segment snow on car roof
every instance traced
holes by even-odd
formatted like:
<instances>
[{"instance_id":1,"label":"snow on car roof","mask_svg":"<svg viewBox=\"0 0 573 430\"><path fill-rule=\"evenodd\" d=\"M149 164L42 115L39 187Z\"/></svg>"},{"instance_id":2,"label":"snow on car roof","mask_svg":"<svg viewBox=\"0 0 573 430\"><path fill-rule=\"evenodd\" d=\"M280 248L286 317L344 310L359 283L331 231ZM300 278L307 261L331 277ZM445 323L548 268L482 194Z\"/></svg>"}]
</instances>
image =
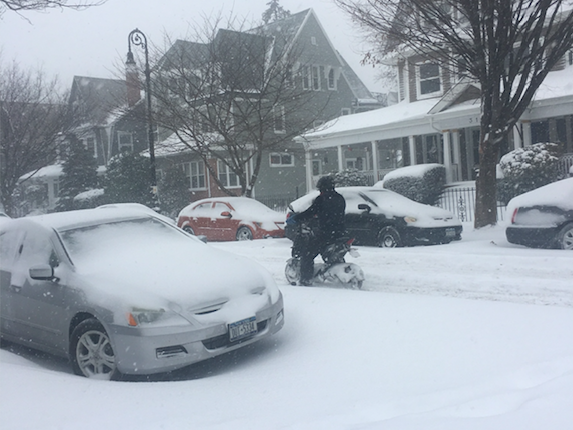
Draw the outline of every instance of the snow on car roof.
<instances>
[{"instance_id":1,"label":"snow on car roof","mask_svg":"<svg viewBox=\"0 0 573 430\"><path fill-rule=\"evenodd\" d=\"M533 206L551 206L558 207L564 210L573 210L573 178L567 178L538 188L515 197L508 203L507 212L511 214L516 207Z\"/></svg>"}]
</instances>

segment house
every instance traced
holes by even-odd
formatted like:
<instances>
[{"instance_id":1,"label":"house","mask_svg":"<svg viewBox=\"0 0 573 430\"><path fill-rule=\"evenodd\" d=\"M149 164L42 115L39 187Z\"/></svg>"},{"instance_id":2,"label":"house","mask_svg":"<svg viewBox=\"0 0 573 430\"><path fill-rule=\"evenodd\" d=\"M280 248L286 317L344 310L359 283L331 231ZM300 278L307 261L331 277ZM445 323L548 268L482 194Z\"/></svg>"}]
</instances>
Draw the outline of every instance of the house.
<instances>
[{"instance_id":1,"label":"house","mask_svg":"<svg viewBox=\"0 0 573 430\"><path fill-rule=\"evenodd\" d=\"M296 52L296 61L289 65L293 80L281 90L288 91L295 87L312 95L303 106L294 103L269 101L268 110L274 114L274 124L260 137L267 142L278 142L275 146L269 145L263 153L257 180L252 191L253 197L266 202L276 199L291 200L309 191L305 180L307 161L303 144L290 139L308 129L318 127L334 118L371 110L382 106L366 87L332 44L312 8L267 25L242 32L219 30L211 45L180 40L176 41L161 60L155 72L156 83L163 76L166 89L192 84L171 72L180 66L177 62L185 62L188 69L196 69L197 79L203 79L209 72L201 69L202 63L211 61L211 56L218 56L220 86L213 94L213 98L234 98L228 113L236 121L227 129L214 131L213 121L207 125L204 117L196 121L197 127L204 127L199 132L187 130L187 146L173 131L177 123L172 124L170 133L159 127L159 137L155 152L158 169L162 171L174 165L182 167L189 179L190 201L224 194L215 178L228 189L240 193L241 189L236 176L221 159L226 150L221 137L224 133L237 133L241 126L234 111L241 109L240 102L246 98L270 98L268 92L264 94L257 89L259 83L254 81L248 85L238 85L237 81L269 73L270 64L279 64L277 60ZM220 145L221 156L204 159L199 154L206 132L213 136L212 146ZM335 158L312 160L312 169L319 174L337 169ZM247 58L251 59L251 70L237 65ZM248 175L252 174L254 167L252 160L245 167ZM304 120L310 110L313 115L310 124ZM229 90L233 86L241 86L241 91ZM241 150L249 151L249 141ZM234 47L225 51L225 45ZM264 57L265 62L256 60ZM205 107L207 117L209 108Z\"/></svg>"},{"instance_id":2,"label":"house","mask_svg":"<svg viewBox=\"0 0 573 430\"><path fill-rule=\"evenodd\" d=\"M324 125L320 129L301 134L296 140L304 145L307 161L307 189L315 183L321 173L309 167L319 159L337 160L339 170L349 167L354 167L365 172L372 184L383 178L385 174L399 167L427 163L440 163L446 166L447 182L475 180L479 158L478 149L480 134L480 89L476 84L452 72L450 68L412 53L406 56L393 58L391 64L397 70L398 103L381 109L338 118ZM539 142L555 142L560 144L565 153L573 153L573 48L548 75L514 128L508 140L502 144L502 155L514 149Z\"/></svg>"}]
</instances>

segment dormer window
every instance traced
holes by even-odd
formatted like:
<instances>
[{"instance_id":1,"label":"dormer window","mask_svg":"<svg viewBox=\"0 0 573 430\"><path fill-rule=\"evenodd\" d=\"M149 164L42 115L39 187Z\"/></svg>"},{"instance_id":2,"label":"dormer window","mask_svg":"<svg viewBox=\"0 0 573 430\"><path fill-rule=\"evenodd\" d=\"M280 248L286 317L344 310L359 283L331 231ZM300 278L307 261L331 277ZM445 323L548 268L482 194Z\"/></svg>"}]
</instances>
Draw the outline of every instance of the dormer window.
<instances>
[{"instance_id":1,"label":"dormer window","mask_svg":"<svg viewBox=\"0 0 573 430\"><path fill-rule=\"evenodd\" d=\"M440 66L436 63L424 63L417 66L417 85L418 99L428 98L441 95L442 91L440 72Z\"/></svg>"},{"instance_id":2,"label":"dormer window","mask_svg":"<svg viewBox=\"0 0 573 430\"><path fill-rule=\"evenodd\" d=\"M317 46L317 41L316 37L312 36L311 39L311 44L315 46Z\"/></svg>"},{"instance_id":3,"label":"dormer window","mask_svg":"<svg viewBox=\"0 0 573 430\"><path fill-rule=\"evenodd\" d=\"M336 88L336 83L335 72L334 68L330 68L328 74L327 80L328 82L328 86L329 90L335 90Z\"/></svg>"}]
</instances>

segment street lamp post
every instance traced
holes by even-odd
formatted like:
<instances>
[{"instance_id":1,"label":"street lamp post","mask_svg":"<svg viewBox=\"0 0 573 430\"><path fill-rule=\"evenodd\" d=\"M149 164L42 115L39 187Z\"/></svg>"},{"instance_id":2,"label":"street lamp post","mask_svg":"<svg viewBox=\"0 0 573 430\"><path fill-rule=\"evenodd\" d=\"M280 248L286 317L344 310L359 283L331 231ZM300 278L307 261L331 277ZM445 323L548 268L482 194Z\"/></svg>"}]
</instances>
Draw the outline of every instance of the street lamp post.
<instances>
[{"instance_id":1,"label":"street lamp post","mask_svg":"<svg viewBox=\"0 0 573 430\"><path fill-rule=\"evenodd\" d=\"M155 196L157 191L157 184L155 159L154 136L152 118L151 84L150 77L149 56L147 39L144 33L137 28L130 32L128 38L128 49L126 65L129 66L135 66L134 56L131 49L131 45L143 47L145 56L145 82L146 88L147 110L148 140L150 159L150 175L153 195Z\"/></svg>"}]
</instances>

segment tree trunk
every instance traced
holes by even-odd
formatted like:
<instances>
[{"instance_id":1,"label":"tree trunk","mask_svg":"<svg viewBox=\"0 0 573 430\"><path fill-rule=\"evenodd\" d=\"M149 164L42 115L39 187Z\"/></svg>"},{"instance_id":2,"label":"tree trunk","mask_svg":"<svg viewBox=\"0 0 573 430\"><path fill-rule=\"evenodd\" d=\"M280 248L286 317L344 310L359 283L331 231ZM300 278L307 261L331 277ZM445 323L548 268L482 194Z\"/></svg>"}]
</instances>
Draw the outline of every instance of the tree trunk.
<instances>
[{"instance_id":1,"label":"tree trunk","mask_svg":"<svg viewBox=\"0 0 573 430\"><path fill-rule=\"evenodd\" d=\"M495 225L497 221L496 173L496 167L498 155L497 145L490 141L489 142L487 137L480 142L479 172L476 182L476 202L474 227L479 228L491 225ZM490 135L490 139L496 138Z\"/></svg>"}]
</instances>

